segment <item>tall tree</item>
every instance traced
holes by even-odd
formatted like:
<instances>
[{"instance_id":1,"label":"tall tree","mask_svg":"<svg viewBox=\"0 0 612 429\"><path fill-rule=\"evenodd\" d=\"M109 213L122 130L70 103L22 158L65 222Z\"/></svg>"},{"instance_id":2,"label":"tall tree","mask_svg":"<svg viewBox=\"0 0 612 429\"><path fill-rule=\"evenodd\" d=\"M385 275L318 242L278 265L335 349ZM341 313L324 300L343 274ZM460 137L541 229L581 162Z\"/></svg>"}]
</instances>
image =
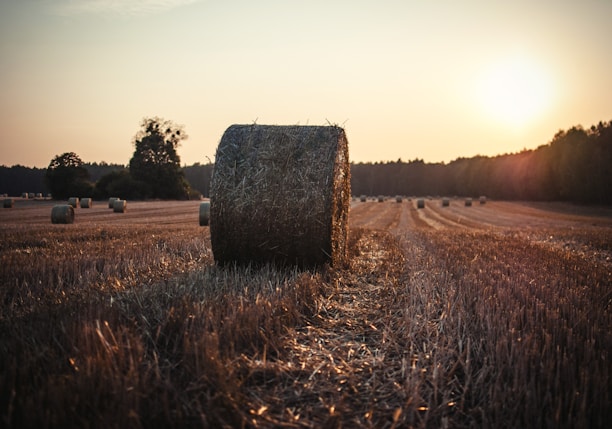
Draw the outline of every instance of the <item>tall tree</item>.
<instances>
[{"instance_id":1,"label":"tall tree","mask_svg":"<svg viewBox=\"0 0 612 429\"><path fill-rule=\"evenodd\" d=\"M89 174L86 168L84 167L83 162L77 154L73 152L68 152L61 155L55 156L51 161L45 174L45 179L46 185L55 199L65 199L72 196L81 197L92 197L93 186L89 179Z\"/></svg>"},{"instance_id":2,"label":"tall tree","mask_svg":"<svg viewBox=\"0 0 612 429\"><path fill-rule=\"evenodd\" d=\"M177 151L180 142L188 137L185 133L182 126L177 125L170 121L156 117L143 119L140 130L136 135L134 139L135 150L129 164L129 168L132 178L145 184L148 197L167 199L184 199L188 197L189 186L185 179L180 166L180 160Z\"/></svg>"}]
</instances>

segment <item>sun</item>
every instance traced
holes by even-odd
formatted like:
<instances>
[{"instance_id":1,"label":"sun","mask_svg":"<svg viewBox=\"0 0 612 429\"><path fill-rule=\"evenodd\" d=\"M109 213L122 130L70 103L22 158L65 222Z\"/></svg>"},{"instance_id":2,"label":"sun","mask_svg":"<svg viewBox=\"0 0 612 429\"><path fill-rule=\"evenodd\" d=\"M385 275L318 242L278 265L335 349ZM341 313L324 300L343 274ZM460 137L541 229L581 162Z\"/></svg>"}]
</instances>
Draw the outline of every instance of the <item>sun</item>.
<instances>
[{"instance_id":1,"label":"sun","mask_svg":"<svg viewBox=\"0 0 612 429\"><path fill-rule=\"evenodd\" d=\"M536 120L541 115L551 106L553 95L551 78L538 63L522 58L511 58L494 64L484 69L478 83L478 93L481 105L486 115L515 129L521 128Z\"/></svg>"}]
</instances>

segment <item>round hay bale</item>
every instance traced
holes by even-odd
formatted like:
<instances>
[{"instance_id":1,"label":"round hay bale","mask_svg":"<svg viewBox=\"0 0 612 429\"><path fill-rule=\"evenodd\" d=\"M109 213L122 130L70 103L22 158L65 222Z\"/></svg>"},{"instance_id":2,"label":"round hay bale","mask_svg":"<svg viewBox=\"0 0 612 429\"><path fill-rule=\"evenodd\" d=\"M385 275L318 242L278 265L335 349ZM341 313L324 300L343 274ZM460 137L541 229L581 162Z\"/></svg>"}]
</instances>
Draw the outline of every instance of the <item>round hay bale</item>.
<instances>
[{"instance_id":1,"label":"round hay bale","mask_svg":"<svg viewBox=\"0 0 612 429\"><path fill-rule=\"evenodd\" d=\"M3 208L13 208L14 206L14 199L12 198L7 198L3 200Z\"/></svg>"},{"instance_id":2,"label":"round hay bale","mask_svg":"<svg viewBox=\"0 0 612 429\"><path fill-rule=\"evenodd\" d=\"M366 195L361 195L360 198L360 202L366 202L367 200L367 199Z\"/></svg>"},{"instance_id":3,"label":"round hay bale","mask_svg":"<svg viewBox=\"0 0 612 429\"><path fill-rule=\"evenodd\" d=\"M79 198L77 197L70 197L68 200L68 204L72 206L73 208L77 208L79 204Z\"/></svg>"},{"instance_id":4,"label":"round hay bale","mask_svg":"<svg viewBox=\"0 0 612 429\"><path fill-rule=\"evenodd\" d=\"M199 211L199 225L201 226L205 226L209 225L210 215L210 201L206 201L201 203L200 202Z\"/></svg>"},{"instance_id":5,"label":"round hay bale","mask_svg":"<svg viewBox=\"0 0 612 429\"><path fill-rule=\"evenodd\" d=\"M74 221L74 209L72 205L66 204L58 205L53 206L51 214L51 220L53 224L72 224Z\"/></svg>"},{"instance_id":6,"label":"round hay bale","mask_svg":"<svg viewBox=\"0 0 612 429\"><path fill-rule=\"evenodd\" d=\"M471 207L472 205L472 198L466 198L465 202L465 206L467 207Z\"/></svg>"},{"instance_id":7,"label":"round hay bale","mask_svg":"<svg viewBox=\"0 0 612 429\"><path fill-rule=\"evenodd\" d=\"M397 195L396 198L396 202L398 203L402 203L403 201L403 197L399 195Z\"/></svg>"},{"instance_id":8,"label":"round hay bale","mask_svg":"<svg viewBox=\"0 0 612 429\"><path fill-rule=\"evenodd\" d=\"M348 216L350 204L350 169L347 138L343 129L336 126L274 126L273 125L232 125L225 131L217 149L210 191L211 208L210 217L211 244L215 260L221 264L232 262L241 264L270 262L278 265L317 266L328 262L334 265L345 262L348 231Z\"/></svg>"},{"instance_id":9,"label":"round hay bale","mask_svg":"<svg viewBox=\"0 0 612 429\"><path fill-rule=\"evenodd\" d=\"M382 202L380 203L384 202L385 199L384 196L380 195L378 197L378 202Z\"/></svg>"},{"instance_id":10,"label":"round hay bale","mask_svg":"<svg viewBox=\"0 0 612 429\"><path fill-rule=\"evenodd\" d=\"M450 204L450 199L448 198L443 198L442 201L442 206L444 207L448 207Z\"/></svg>"},{"instance_id":11,"label":"round hay bale","mask_svg":"<svg viewBox=\"0 0 612 429\"><path fill-rule=\"evenodd\" d=\"M116 213L123 213L126 211L127 207L127 202L126 200L116 199L113 203L113 211Z\"/></svg>"},{"instance_id":12,"label":"round hay bale","mask_svg":"<svg viewBox=\"0 0 612 429\"><path fill-rule=\"evenodd\" d=\"M114 203L115 201L121 199L117 197L110 197L108 203L108 207L112 209L114 208Z\"/></svg>"},{"instance_id":13,"label":"round hay bale","mask_svg":"<svg viewBox=\"0 0 612 429\"><path fill-rule=\"evenodd\" d=\"M482 206L482 204L486 204L487 200L487 197L485 196L480 196L479 198L479 202Z\"/></svg>"},{"instance_id":14,"label":"round hay bale","mask_svg":"<svg viewBox=\"0 0 612 429\"><path fill-rule=\"evenodd\" d=\"M425 199L422 198L417 200L417 208L420 209L424 209L425 207Z\"/></svg>"},{"instance_id":15,"label":"round hay bale","mask_svg":"<svg viewBox=\"0 0 612 429\"><path fill-rule=\"evenodd\" d=\"M80 207L83 208L90 208L93 206L93 202L92 198L82 198L80 202Z\"/></svg>"},{"instance_id":16,"label":"round hay bale","mask_svg":"<svg viewBox=\"0 0 612 429\"><path fill-rule=\"evenodd\" d=\"M21 198L26 199L28 199L29 194L25 192L21 194Z\"/></svg>"}]
</instances>

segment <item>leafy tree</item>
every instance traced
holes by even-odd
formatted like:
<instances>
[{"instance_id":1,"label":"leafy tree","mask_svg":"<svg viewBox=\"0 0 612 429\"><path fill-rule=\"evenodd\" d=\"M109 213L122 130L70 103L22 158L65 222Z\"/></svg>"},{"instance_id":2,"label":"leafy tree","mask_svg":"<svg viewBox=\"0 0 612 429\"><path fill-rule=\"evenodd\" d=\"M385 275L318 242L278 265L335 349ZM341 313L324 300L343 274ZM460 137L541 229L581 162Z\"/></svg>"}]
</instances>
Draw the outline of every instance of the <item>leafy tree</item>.
<instances>
[{"instance_id":1,"label":"leafy tree","mask_svg":"<svg viewBox=\"0 0 612 429\"><path fill-rule=\"evenodd\" d=\"M73 152L69 152L55 156L51 161L45 173L45 183L55 199L65 199L72 196L85 197L91 197L93 192L93 186L90 181L88 170L83 166L83 162L78 155Z\"/></svg>"},{"instance_id":2,"label":"leafy tree","mask_svg":"<svg viewBox=\"0 0 612 429\"><path fill-rule=\"evenodd\" d=\"M187 138L183 128L170 121L155 117L143 119L141 126L142 128L136 135L134 139L135 150L129 165L130 174L135 181L146 183L146 197L168 199L184 199L188 198L189 186L180 167L180 159L177 153L177 148L182 140Z\"/></svg>"},{"instance_id":3,"label":"leafy tree","mask_svg":"<svg viewBox=\"0 0 612 429\"><path fill-rule=\"evenodd\" d=\"M147 185L144 183L133 179L127 169L125 169L112 171L103 176L96 182L94 196L99 199L106 199L110 197L118 197L124 199L141 199L145 198L147 190Z\"/></svg>"}]
</instances>

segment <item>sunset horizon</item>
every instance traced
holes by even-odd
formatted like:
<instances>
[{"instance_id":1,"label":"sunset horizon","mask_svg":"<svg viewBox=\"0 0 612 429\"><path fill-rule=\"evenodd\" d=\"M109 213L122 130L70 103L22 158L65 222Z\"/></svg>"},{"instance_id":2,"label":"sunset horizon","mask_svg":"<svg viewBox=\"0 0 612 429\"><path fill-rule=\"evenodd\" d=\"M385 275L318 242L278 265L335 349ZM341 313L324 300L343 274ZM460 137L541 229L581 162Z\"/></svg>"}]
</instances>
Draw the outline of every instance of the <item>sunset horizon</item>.
<instances>
[{"instance_id":1,"label":"sunset horizon","mask_svg":"<svg viewBox=\"0 0 612 429\"><path fill-rule=\"evenodd\" d=\"M0 4L0 51L2 55L0 117L3 135L0 145L0 164L45 168L58 153L75 152L86 163L128 164L134 150L133 140L144 117L159 117L183 126L189 137L177 150L183 166L212 161L223 132L232 124L307 125L339 125L346 130L352 163L421 159L429 163L447 163L458 158L511 154L548 144L558 131L577 126L587 127L612 119L612 59L603 54L612 32L605 20L612 14L612 2L490 2L471 0L464 2L346 2L298 4L274 1L221 3L197 0L132 0L121 2L102 0L50 0L44 1L10 1Z\"/></svg>"}]
</instances>

